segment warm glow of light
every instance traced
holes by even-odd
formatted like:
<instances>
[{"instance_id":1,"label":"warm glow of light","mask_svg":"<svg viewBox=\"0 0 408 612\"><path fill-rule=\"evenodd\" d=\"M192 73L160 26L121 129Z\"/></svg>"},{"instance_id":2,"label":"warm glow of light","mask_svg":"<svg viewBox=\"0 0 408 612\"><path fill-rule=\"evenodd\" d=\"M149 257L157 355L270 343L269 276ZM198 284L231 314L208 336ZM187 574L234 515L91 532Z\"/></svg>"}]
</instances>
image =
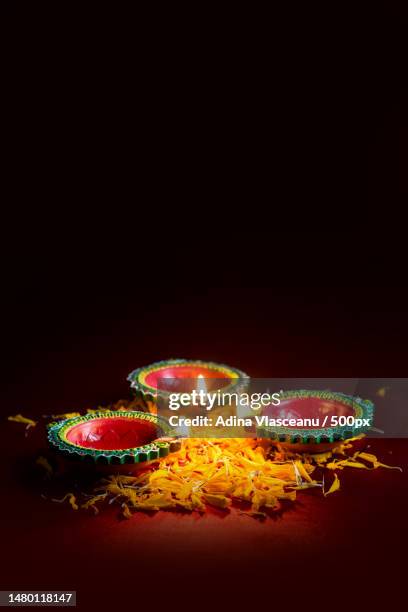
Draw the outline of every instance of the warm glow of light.
<instances>
[{"instance_id":1,"label":"warm glow of light","mask_svg":"<svg viewBox=\"0 0 408 612\"><path fill-rule=\"evenodd\" d=\"M202 391L205 393L207 393L207 389L206 382L203 375L201 374L199 374L197 380L197 390L198 392Z\"/></svg>"}]
</instances>

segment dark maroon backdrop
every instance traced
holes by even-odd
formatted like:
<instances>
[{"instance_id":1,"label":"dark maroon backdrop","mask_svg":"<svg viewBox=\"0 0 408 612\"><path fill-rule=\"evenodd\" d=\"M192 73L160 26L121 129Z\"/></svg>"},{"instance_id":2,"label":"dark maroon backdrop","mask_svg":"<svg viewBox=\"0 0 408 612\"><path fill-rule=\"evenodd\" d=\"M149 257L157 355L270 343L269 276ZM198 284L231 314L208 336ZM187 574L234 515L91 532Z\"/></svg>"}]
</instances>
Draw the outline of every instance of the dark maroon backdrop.
<instances>
[{"instance_id":1,"label":"dark maroon backdrop","mask_svg":"<svg viewBox=\"0 0 408 612\"><path fill-rule=\"evenodd\" d=\"M297 51L290 41L275 50L257 49L257 61L230 61L217 82L213 77L220 55L208 70L207 38L202 61L177 75L183 85L189 73L188 96L181 95L174 66L166 51L156 65L170 61L165 87L155 68L144 78L137 72L137 99L122 90L123 82L136 86L123 64L124 53L118 61L93 61L80 85L76 76L84 57L72 68L72 38L63 67L51 48L32 45L27 53L16 37L17 70L13 70L9 104L18 112L8 157L18 160L2 225L2 417L19 412L31 416L82 409L129 396L126 374L138 366L169 357L210 359L231 364L255 376L406 376L408 291L406 277L406 223L397 211L406 201L406 94L403 75L404 21L393 3L386 9L347 17L336 35L332 29L341 16L317 26L324 39L320 44L301 19L297 29L310 40ZM152 606L163 609L244 607L365 608L383 599L388 606L405 593L407 533L408 454L406 441L375 442L374 449L385 462L402 465L406 471L344 472L341 491L325 499L313 492L300 496L298 506L264 525L241 516L137 515L129 521L119 521L115 510L96 517L44 501L23 468L40 442L37 430L26 441L21 426L3 420L1 426L1 500L2 589L76 589L82 609ZM107 103L107 89L114 93L118 108ZM52 73L53 97L43 93ZM151 82L162 88L156 95Z\"/></svg>"},{"instance_id":2,"label":"dark maroon backdrop","mask_svg":"<svg viewBox=\"0 0 408 612\"><path fill-rule=\"evenodd\" d=\"M112 606L143 602L173 608L205 602L207 606L260 605L265 601L334 606L350 601L368 604L391 590L401 590L405 567L403 553L406 541L408 447L405 440L375 441L373 449L385 462L403 466L406 471L343 472L341 492L326 499L314 492L302 494L296 507L263 524L242 516L213 513L203 518L165 513L150 517L141 514L122 522L114 509L96 517L42 500L37 486L26 476L26 463L42 442L37 430L25 441L21 425L4 423L0 429L8 483L2 487L2 540L5 559L2 572L3 588L77 589L80 604L85 610L109 601ZM404 360L407 335L403 312L406 296L399 288L397 309L394 290L375 286L348 290L321 286L300 290L269 288L178 289L159 296L124 290L99 304L88 296L85 305L70 286L66 301L46 303L41 296L41 308L29 319L35 328L14 340L10 361L17 358L20 366L8 380L8 391L2 406L5 415L21 412L33 416L89 407L130 395L125 375L136 366L170 356L196 357L234 364L253 375L405 375Z\"/></svg>"}]
</instances>

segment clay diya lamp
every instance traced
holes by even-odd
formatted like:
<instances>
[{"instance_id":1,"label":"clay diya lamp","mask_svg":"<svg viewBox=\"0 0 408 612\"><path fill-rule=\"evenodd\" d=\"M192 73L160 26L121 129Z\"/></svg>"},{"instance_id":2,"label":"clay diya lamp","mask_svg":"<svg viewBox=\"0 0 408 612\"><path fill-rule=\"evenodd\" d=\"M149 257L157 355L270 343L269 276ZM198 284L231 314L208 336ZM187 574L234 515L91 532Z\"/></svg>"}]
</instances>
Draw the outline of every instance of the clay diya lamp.
<instances>
[{"instance_id":1,"label":"clay diya lamp","mask_svg":"<svg viewBox=\"0 0 408 612\"><path fill-rule=\"evenodd\" d=\"M154 461L180 449L181 445L180 441L173 437L173 433L164 419L152 414L135 411L103 411L68 419L50 425L48 432L48 439L52 448L60 459L77 465L101 468L106 467L105 471L129 471L145 467Z\"/></svg>"},{"instance_id":2,"label":"clay diya lamp","mask_svg":"<svg viewBox=\"0 0 408 612\"><path fill-rule=\"evenodd\" d=\"M127 378L136 397L144 401L147 408L150 412L156 412L158 399L166 401L171 393L189 393L194 389L212 392L217 391L240 393L247 386L249 379L248 375L235 368L221 364L196 360L173 359L154 363L148 366L136 369Z\"/></svg>"},{"instance_id":3,"label":"clay diya lamp","mask_svg":"<svg viewBox=\"0 0 408 612\"><path fill-rule=\"evenodd\" d=\"M258 437L271 439L291 451L317 453L332 450L342 442L367 431L371 428L374 411L374 406L371 401L339 393L327 391L319 391L299 390L297 391L287 391L280 395L281 401L279 406L270 405L265 407L262 414L274 419L311 419L312 425L303 428L293 427L277 427L268 425L257 427L256 432ZM369 420L369 425L356 426L352 419ZM330 426L332 416L337 417L341 424ZM327 425L322 426L325 421L325 416Z\"/></svg>"}]
</instances>

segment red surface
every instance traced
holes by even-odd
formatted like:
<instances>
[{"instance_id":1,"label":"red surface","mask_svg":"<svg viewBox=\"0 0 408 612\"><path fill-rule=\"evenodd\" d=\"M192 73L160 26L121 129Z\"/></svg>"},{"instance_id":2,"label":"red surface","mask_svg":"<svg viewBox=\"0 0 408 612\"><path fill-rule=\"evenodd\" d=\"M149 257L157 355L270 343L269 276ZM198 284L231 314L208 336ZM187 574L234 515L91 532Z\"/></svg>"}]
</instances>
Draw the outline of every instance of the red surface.
<instances>
[{"instance_id":1,"label":"red surface","mask_svg":"<svg viewBox=\"0 0 408 612\"><path fill-rule=\"evenodd\" d=\"M77 589L79 608L85 610L196 610L244 611L278 609L371 611L381 607L404 606L406 595L406 551L408 547L408 440L374 440L371 448L384 462L402 466L405 472L382 470L345 470L340 473L341 490L325 498L312 489L299 495L297 503L262 524L238 513L214 512L204 516L168 513L135 516L129 521L122 520L113 505L95 518L91 512L74 512L67 503L57 504L40 497L47 489L47 481L38 484L30 471L35 454L44 444L37 428L24 439L24 425L0 421L1 470L1 501L2 588ZM271 299L254 299L253 292L228 293L217 290L182 307L177 303L157 312L151 302L141 318L133 314L141 296L128 300L128 319L95 319L100 303L77 331L77 321L54 338L60 320L53 321L49 337L44 340L44 319L22 355L22 342L13 344L15 353L3 352L6 364L13 358L18 367L14 376L4 377L9 390L2 404L3 415L21 413L41 420L41 415L96 407L130 395L126 375L133 367L176 355L231 363L255 377L280 376L406 376L406 360L408 299L399 299L402 314L378 313L378 301L391 299L379 287L362 313L354 310L363 303L337 291L332 300L325 295L323 304L309 303L297 290L294 298L279 303L279 291ZM376 400L377 411L387 410L387 397ZM52 317L55 305L53 300L45 317ZM115 297L121 315L124 301ZM60 497L68 491L61 482ZM23 324L21 316L13 333ZM82 304L79 295L74 303Z\"/></svg>"},{"instance_id":2,"label":"red surface","mask_svg":"<svg viewBox=\"0 0 408 612\"><path fill-rule=\"evenodd\" d=\"M40 494L47 491L47 481L35 482L29 472L35 455L43 442L37 429L25 440L22 425L7 423L2 426L1 444L10 468L4 488L8 494L2 505L3 522L8 530L7 562L2 567L2 588L32 588L77 589L81 609L96 609L100 606L128 606L130 601L173 609L196 608L196 599L203 597L210 607L228 606L233 600L241 607L255 607L259 593L283 606L288 599L304 607L321 605L322 597L330 610L344 604L353 595L353 609L374 599L374 593L384 581L395 580L397 587L405 572L405 565L395 561L395 541L402 542L407 532L406 524L408 491L408 444L406 440L377 440L369 442L373 451L385 462L402 466L404 471L377 470L373 471L345 470L340 474L341 490L325 499L316 489L300 493L296 502L263 523L252 519L235 509L229 513L214 511L204 515L162 512L152 515L136 514L128 521L122 520L116 507L107 507L98 517L89 512L72 510L68 504L58 504L42 498ZM60 497L66 492L66 484L61 483ZM318 599L313 595L318 588Z\"/></svg>"},{"instance_id":3,"label":"red surface","mask_svg":"<svg viewBox=\"0 0 408 612\"><path fill-rule=\"evenodd\" d=\"M101 418L84 422L74 426L67 432L67 436L68 441L75 445L101 450L115 450L132 448L144 445L153 441L157 436L157 430L154 424L141 420L123 417L118 417L114 418Z\"/></svg>"},{"instance_id":4,"label":"red surface","mask_svg":"<svg viewBox=\"0 0 408 612\"><path fill-rule=\"evenodd\" d=\"M353 408L338 401L325 400L320 398L309 398L297 398L284 400L277 406L272 405L266 406L262 412L272 418L293 419L303 418L320 419L321 424L325 416L350 416L354 414ZM312 429L316 427L312 426L305 426L304 429Z\"/></svg>"}]
</instances>

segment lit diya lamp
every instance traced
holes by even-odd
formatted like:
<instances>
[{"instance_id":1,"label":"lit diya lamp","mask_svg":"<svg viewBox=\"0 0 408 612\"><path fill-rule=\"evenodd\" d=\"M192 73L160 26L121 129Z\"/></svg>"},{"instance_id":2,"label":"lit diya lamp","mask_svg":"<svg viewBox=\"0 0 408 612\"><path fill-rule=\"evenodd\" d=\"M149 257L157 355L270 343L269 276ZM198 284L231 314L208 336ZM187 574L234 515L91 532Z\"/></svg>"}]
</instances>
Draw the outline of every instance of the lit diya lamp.
<instances>
[{"instance_id":1,"label":"lit diya lamp","mask_svg":"<svg viewBox=\"0 0 408 612\"><path fill-rule=\"evenodd\" d=\"M154 461L180 449L180 442L173 437L173 433L165 420L155 415L136 411L103 411L68 419L52 424L48 430L48 438L52 448L57 451L60 457L92 465L105 466L143 467L149 462Z\"/></svg>"},{"instance_id":2,"label":"lit diya lamp","mask_svg":"<svg viewBox=\"0 0 408 612\"><path fill-rule=\"evenodd\" d=\"M280 405L267 405L261 414L266 418L261 426L258 426L256 432L258 437L271 439L279 443L289 450L300 452L324 452L335 448L341 442L365 432L371 429L374 412L374 406L371 401L339 393L327 391L297 390L299 391L287 391L280 394ZM273 424L285 420L285 426ZM293 423L286 426L288 419ZM298 422L303 426L297 427Z\"/></svg>"},{"instance_id":3,"label":"lit diya lamp","mask_svg":"<svg viewBox=\"0 0 408 612\"><path fill-rule=\"evenodd\" d=\"M194 390L231 392L239 393L247 385L249 378L247 374L235 368L221 364L196 360L172 359L164 361L157 362L145 367L139 368L130 373L128 377L133 391L138 398L143 399L150 411L156 411L158 399L167 401L171 393L188 393Z\"/></svg>"}]
</instances>

